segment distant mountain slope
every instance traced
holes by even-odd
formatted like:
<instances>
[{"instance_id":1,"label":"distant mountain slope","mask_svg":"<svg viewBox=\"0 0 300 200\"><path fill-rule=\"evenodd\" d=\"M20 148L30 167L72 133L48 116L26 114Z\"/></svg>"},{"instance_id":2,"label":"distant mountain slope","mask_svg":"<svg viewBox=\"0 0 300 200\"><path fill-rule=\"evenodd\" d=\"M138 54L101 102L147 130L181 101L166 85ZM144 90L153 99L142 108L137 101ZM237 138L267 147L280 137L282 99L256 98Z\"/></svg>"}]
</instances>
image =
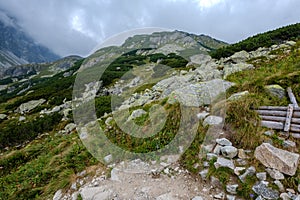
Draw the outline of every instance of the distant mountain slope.
<instances>
[{"instance_id":1,"label":"distant mountain slope","mask_svg":"<svg viewBox=\"0 0 300 200\"><path fill-rule=\"evenodd\" d=\"M0 69L1 69L20 64L33 63L47 62L56 60L60 57L47 48L41 45L36 43L31 37L27 35L17 23L16 20L8 16L2 11L0 9Z\"/></svg>"},{"instance_id":2,"label":"distant mountain slope","mask_svg":"<svg viewBox=\"0 0 300 200\"><path fill-rule=\"evenodd\" d=\"M263 33L258 34L241 41L237 43L217 49L217 50L210 52L210 55L214 58L218 59L228 57L232 55L236 52L242 51L243 50L248 51L246 52L252 51L260 47L269 47L275 44L280 44L287 40L298 40L300 37L300 23L290 25L286 26L273 30Z\"/></svg>"}]
</instances>

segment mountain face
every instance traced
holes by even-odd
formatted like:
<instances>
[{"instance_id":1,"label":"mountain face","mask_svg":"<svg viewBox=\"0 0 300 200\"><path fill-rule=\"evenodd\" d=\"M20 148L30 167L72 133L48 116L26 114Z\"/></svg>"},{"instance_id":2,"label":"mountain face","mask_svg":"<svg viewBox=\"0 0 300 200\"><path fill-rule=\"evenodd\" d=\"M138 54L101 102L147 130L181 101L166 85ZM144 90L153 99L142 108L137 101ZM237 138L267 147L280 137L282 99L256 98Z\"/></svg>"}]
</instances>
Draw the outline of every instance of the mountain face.
<instances>
[{"instance_id":1,"label":"mountain face","mask_svg":"<svg viewBox=\"0 0 300 200\"><path fill-rule=\"evenodd\" d=\"M47 48L43 46L38 44L28 35L27 35L17 23L16 20L8 16L2 11L0 9L0 70L4 68L9 68L9 67L21 64L47 62L56 60L60 57Z\"/></svg>"}]
</instances>

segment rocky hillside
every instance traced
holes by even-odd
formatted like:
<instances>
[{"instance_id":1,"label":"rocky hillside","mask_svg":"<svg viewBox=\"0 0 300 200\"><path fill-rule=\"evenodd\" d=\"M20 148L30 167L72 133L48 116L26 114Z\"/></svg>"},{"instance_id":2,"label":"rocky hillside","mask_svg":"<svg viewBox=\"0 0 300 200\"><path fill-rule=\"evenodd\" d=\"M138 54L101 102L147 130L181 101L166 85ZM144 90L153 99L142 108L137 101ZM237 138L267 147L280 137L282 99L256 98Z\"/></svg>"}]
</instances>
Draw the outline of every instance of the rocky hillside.
<instances>
[{"instance_id":1,"label":"rocky hillside","mask_svg":"<svg viewBox=\"0 0 300 200\"><path fill-rule=\"evenodd\" d=\"M176 31L168 33L155 33L149 36L140 35L129 38L119 47L108 47L99 50L87 58L73 61L66 70L64 68L48 76L42 73L26 77L7 78L0 80L1 85L7 85L0 95L0 146L1 150L0 169L0 199L195 199L300 199L299 146L299 134L273 130L260 126L260 118L255 110L260 106L286 106L291 103L284 89L291 87L299 103L300 99L299 73L300 49L300 41L290 39L268 47L260 47L251 51L239 51L220 59L214 59L207 53L226 44L205 36L198 36ZM119 149L107 144L115 144ZM101 127L101 131L94 127ZM109 140L102 140L103 136Z\"/></svg>"},{"instance_id":2,"label":"rocky hillside","mask_svg":"<svg viewBox=\"0 0 300 200\"><path fill-rule=\"evenodd\" d=\"M18 24L16 20L10 17L4 12L0 10L0 16L1 14L0 23L0 70L8 68L12 66L29 63L36 63L47 62L56 60L60 57L52 52L52 51L45 47L36 43L31 37L26 34Z\"/></svg>"}]
</instances>

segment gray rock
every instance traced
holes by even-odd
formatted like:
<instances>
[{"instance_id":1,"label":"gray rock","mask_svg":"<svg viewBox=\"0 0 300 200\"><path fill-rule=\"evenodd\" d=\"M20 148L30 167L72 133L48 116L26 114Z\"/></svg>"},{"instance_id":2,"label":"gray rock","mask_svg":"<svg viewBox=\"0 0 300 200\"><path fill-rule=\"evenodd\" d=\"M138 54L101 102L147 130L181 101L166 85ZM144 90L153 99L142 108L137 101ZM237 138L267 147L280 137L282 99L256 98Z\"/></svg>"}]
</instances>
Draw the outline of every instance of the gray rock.
<instances>
[{"instance_id":1,"label":"gray rock","mask_svg":"<svg viewBox=\"0 0 300 200\"><path fill-rule=\"evenodd\" d=\"M224 138L218 138L220 139L216 139L217 144L218 144L222 146L232 146L232 144L228 139Z\"/></svg>"},{"instance_id":2,"label":"gray rock","mask_svg":"<svg viewBox=\"0 0 300 200\"><path fill-rule=\"evenodd\" d=\"M234 170L234 175L235 173L238 177L241 173L241 172L245 170L247 168L243 167L236 167Z\"/></svg>"},{"instance_id":3,"label":"gray rock","mask_svg":"<svg viewBox=\"0 0 300 200\"><path fill-rule=\"evenodd\" d=\"M265 132L264 131L264 135L269 136L273 136L274 135L274 131L273 130L269 130Z\"/></svg>"},{"instance_id":4,"label":"gray rock","mask_svg":"<svg viewBox=\"0 0 300 200\"><path fill-rule=\"evenodd\" d=\"M223 118L218 116L208 116L203 122L203 126L212 125L218 125L222 124L223 120Z\"/></svg>"},{"instance_id":5,"label":"gray rock","mask_svg":"<svg viewBox=\"0 0 300 200\"><path fill-rule=\"evenodd\" d=\"M296 143L290 140L285 140L282 145L283 145L284 148L292 148L296 147Z\"/></svg>"},{"instance_id":6,"label":"gray rock","mask_svg":"<svg viewBox=\"0 0 300 200\"><path fill-rule=\"evenodd\" d=\"M299 162L299 154L293 153L283 150L277 148L267 143L263 143L263 144L256 148L254 154L255 158L259 160L264 166L275 169L283 173L291 176L295 175Z\"/></svg>"},{"instance_id":7,"label":"gray rock","mask_svg":"<svg viewBox=\"0 0 300 200\"><path fill-rule=\"evenodd\" d=\"M214 154L219 155L220 155L222 146L218 144L217 144L214 149L213 152Z\"/></svg>"},{"instance_id":8,"label":"gray rock","mask_svg":"<svg viewBox=\"0 0 300 200\"><path fill-rule=\"evenodd\" d=\"M224 77L223 78L225 79L231 74L241 71L245 70L252 69L254 68L252 64L243 63L240 63L236 64L228 64L224 65L224 70L223 68L224 73Z\"/></svg>"},{"instance_id":9,"label":"gray rock","mask_svg":"<svg viewBox=\"0 0 300 200\"><path fill-rule=\"evenodd\" d=\"M21 121L25 121L26 119L26 117L22 116L20 116L19 119L20 123Z\"/></svg>"},{"instance_id":10,"label":"gray rock","mask_svg":"<svg viewBox=\"0 0 300 200\"><path fill-rule=\"evenodd\" d=\"M270 176L272 178L276 180L283 180L284 179L284 175L280 172L278 170L274 169L267 168L266 170Z\"/></svg>"},{"instance_id":11,"label":"gray rock","mask_svg":"<svg viewBox=\"0 0 300 200\"><path fill-rule=\"evenodd\" d=\"M83 200L84 199L112 199L113 197L113 192L109 189L104 188L106 187L85 187L81 189L80 194Z\"/></svg>"},{"instance_id":12,"label":"gray rock","mask_svg":"<svg viewBox=\"0 0 300 200\"><path fill-rule=\"evenodd\" d=\"M135 119L142 116L143 115L148 113L142 109L136 109L138 110L134 110L131 114L131 118L134 119Z\"/></svg>"},{"instance_id":13,"label":"gray rock","mask_svg":"<svg viewBox=\"0 0 300 200\"><path fill-rule=\"evenodd\" d=\"M222 193L219 193L213 196L215 200L216 199L224 199L225 195L225 194L221 192Z\"/></svg>"},{"instance_id":14,"label":"gray rock","mask_svg":"<svg viewBox=\"0 0 300 200\"><path fill-rule=\"evenodd\" d=\"M284 186L283 185L279 180L275 180L274 183L279 189L280 192L284 192L285 190Z\"/></svg>"},{"instance_id":15,"label":"gray rock","mask_svg":"<svg viewBox=\"0 0 300 200\"><path fill-rule=\"evenodd\" d=\"M265 88L271 95L279 98L280 99L284 98L285 96L285 89L283 88L279 85L275 84L276 85L271 85L265 86Z\"/></svg>"},{"instance_id":16,"label":"gray rock","mask_svg":"<svg viewBox=\"0 0 300 200\"><path fill-rule=\"evenodd\" d=\"M108 117L105 121L105 123L107 126L111 126L110 122L114 119L112 117Z\"/></svg>"},{"instance_id":17,"label":"gray rock","mask_svg":"<svg viewBox=\"0 0 300 200\"><path fill-rule=\"evenodd\" d=\"M280 196L281 199L284 200L290 200L291 199L289 195L286 193L281 193Z\"/></svg>"},{"instance_id":18,"label":"gray rock","mask_svg":"<svg viewBox=\"0 0 300 200\"><path fill-rule=\"evenodd\" d=\"M235 185L226 185L226 191L231 194L237 194L237 189L239 185L237 184L233 184Z\"/></svg>"},{"instance_id":19,"label":"gray rock","mask_svg":"<svg viewBox=\"0 0 300 200\"><path fill-rule=\"evenodd\" d=\"M243 159L247 159L248 157L243 149L238 149L238 158Z\"/></svg>"},{"instance_id":20,"label":"gray rock","mask_svg":"<svg viewBox=\"0 0 300 200\"><path fill-rule=\"evenodd\" d=\"M300 194L300 183L297 188L297 189Z\"/></svg>"},{"instance_id":21,"label":"gray rock","mask_svg":"<svg viewBox=\"0 0 300 200\"><path fill-rule=\"evenodd\" d=\"M300 139L300 134L294 133L292 133L292 137L296 139Z\"/></svg>"},{"instance_id":22,"label":"gray rock","mask_svg":"<svg viewBox=\"0 0 300 200\"><path fill-rule=\"evenodd\" d=\"M202 180L206 180L207 179L208 169L205 169L199 172L199 173L202 179Z\"/></svg>"},{"instance_id":23,"label":"gray rock","mask_svg":"<svg viewBox=\"0 0 300 200\"><path fill-rule=\"evenodd\" d=\"M207 160L209 160L209 161L213 159L213 158L217 158L218 156L216 154L212 153L207 153L206 158L207 156Z\"/></svg>"},{"instance_id":24,"label":"gray rock","mask_svg":"<svg viewBox=\"0 0 300 200\"><path fill-rule=\"evenodd\" d=\"M227 193L226 198L228 200L235 200L236 198L236 196L232 195L228 195Z\"/></svg>"},{"instance_id":25,"label":"gray rock","mask_svg":"<svg viewBox=\"0 0 300 200\"><path fill-rule=\"evenodd\" d=\"M250 57L249 53L243 50L244 51L237 52L235 53L231 56L228 58L234 62L238 63L240 62L244 62L250 58Z\"/></svg>"},{"instance_id":26,"label":"gray rock","mask_svg":"<svg viewBox=\"0 0 300 200\"><path fill-rule=\"evenodd\" d=\"M191 199L193 200L202 200L204 199L200 196L195 196L195 197Z\"/></svg>"},{"instance_id":27,"label":"gray rock","mask_svg":"<svg viewBox=\"0 0 300 200\"><path fill-rule=\"evenodd\" d=\"M265 172L259 172L261 173L257 173L256 176L260 181L265 181L267 177L267 173Z\"/></svg>"},{"instance_id":28,"label":"gray rock","mask_svg":"<svg viewBox=\"0 0 300 200\"><path fill-rule=\"evenodd\" d=\"M72 123L70 123L66 125L64 129L66 132L66 134L68 134L72 132L76 127L76 124Z\"/></svg>"},{"instance_id":29,"label":"gray rock","mask_svg":"<svg viewBox=\"0 0 300 200\"><path fill-rule=\"evenodd\" d=\"M250 177L254 175L256 171L255 167L252 166L248 168L245 173L239 176L239 179L243 182L245 182L247 177Z\"/></svg>"},{"instance_id":30,"label":"gray rock","mask_svg":"<svg viewBox=\"0 0 300 200\"><path fill-rule=\"evenodd\" d=\"M210 182L213 187L218 188L222 188L222 185L219 179L213 176L210 177Z\"/></svg>"},{"instance_id":31,"label":"gray rock","mask_svg":"<svg viewBox=\"0 0 300 200\"><path fill-rule=\"evenodd\" d=\"M229 158L233 158L237 156L238 152L237 148L236 148L232 146L225 146L221 148L222 155L225 157Z\"/></svg>"},{"instance_id":32,"label":"gray rock","mask_svg":"<svg viewBox=\"0 0 300 200\"><path fill-rule=\"evenodd\" d=\"M112 156L110 153L109 155L108 155L104 157L104 161L107 163L110 163L111 162L113 157Z\"/></svg>"},{"instance_id":33,"label":"gray rock","mask_svg":"<svg viewBox=\"0 0 300 200\"><path fill-rule=\"evenodd\" d=\"M56 193L54 195L53 200L60 200L62 198L63 194L62 195L62 190L60 190L56 191Z\"/></svg>"},{"instance_id":34,"label":"gray rock","mask_svg":"<svg viewBox=\"0 0 300 200\"><path fill-rule=\"evenodd\" d=\"M6 119L7 117L7 115L5 114L0 114L0 120Z\"/></svg>"},{"instance_id":35,"label":"gray rock","mask_svg":"<svg viewBox=\"0 0 300 200\"><path fill-rule=\"evenodd\" d=\"M220 167L226 167L232 169L233 171L235 167L233 161L231 160L220 157L219 156L217 160L214 164L215 168L218 169Z\"/></svg>"},{"instance_id":36,"label":"gray rock","mask_svg":"<svg viewBox=\"0 0 300 200\"><path fill-rule=\"evenodd\" d=\"M296 45L297 43L294 41L287 41L286 44L292 46Z\"/></svg>"},{"instance_id":37,"label":"gray rock","mask_svg":"<svg viewBox=\"0 0 300 200\"><path fill-rule=\"evenodd\" d=\"M249 95L249 91L244 91L242 92L236 93L232 95L227 99L230 101L237 100L245 96Z\"/></svg>"},{"instance_id":38,"label":"gray rock","mask_svg":"<svg viewBox=\"0 0 300 200\"><path fill-rule=\"evenodd\" d=\"M38 100L32 100L28 102L21 104L18 108L17 110L16 108L16 112L23 114L29 112L38 106L44 103L45 102L47 101L44 99L40 99Z\"/></svg>"},{"instance_id":39,"label":"gray rock","mask_svg":"<svg viewBox=\"0 0 300 200\"><path fill-rule=\"evenodd\" d=\"M197 116L198 119L201 120L205 119L209 114L210 113L203 111L205 112L198 113Z\"/></svg>"},{"instance_id":40,"label":"gray rock","mask_svg":"<svg viewBox=\"0 0 300 200\"><path fill-rule=\"evenodd\" d=\"M272 189L267 187L263 182L261 182L258 184L253 186L252 189L257 195L261 195L264 199L272 200L274 199L278 199L279 197L279 193L276 191Z\"/></svg>"},{"instance_id":41,"label":"gray rock","mask_svg":"<svg viewBox=\"0 0 300 200\"><path fill-rule=\"evenodd\" d=\"M173 198L175 197L171 194L173 193L167 193L163 194L155 198L157 200L177 200L177 198Z\"/></svg>"}]
</instances>

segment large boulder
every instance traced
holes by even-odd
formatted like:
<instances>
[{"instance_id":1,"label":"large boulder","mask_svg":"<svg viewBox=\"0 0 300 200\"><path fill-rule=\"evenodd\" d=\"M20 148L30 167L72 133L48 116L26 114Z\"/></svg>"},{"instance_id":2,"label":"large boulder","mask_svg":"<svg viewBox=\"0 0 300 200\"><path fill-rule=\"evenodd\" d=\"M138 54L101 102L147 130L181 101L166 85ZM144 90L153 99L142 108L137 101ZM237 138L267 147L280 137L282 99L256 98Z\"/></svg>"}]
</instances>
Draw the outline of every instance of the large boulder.
<instances>
[{"instance_id":1,"label":"large boulder","mask_svg":"<svg viewBox=\"0 0 300 200\"><path fill-rule=\"evenodd\" d=\"M255 150L254 154L256 159L258 159L264 166L275 169L283 173L291 176L295 175L299 162L299 154L293 153L285 150L279 149L275 147L268 143L264 143L255 149Z\"/></svg>"},{"instance_id":2,"label":"large boulder","mask_svg":"<svg viewBox=\"0 0 300 200\"><path fill-rule=\"evenodd\" d=\"M225 64L224 67L223 72L224 70L224 79L231 74L241 71L246 70L252 69L254 68L252 64L244 63L238 63L236 64Z\"/></svg>"},{"instance_id":3,"label":"large boulder","mask_svg":"<svg viewBox=\"0 0 300 200\"><path fill-rule=\"evenodd\" d=\"M47 101L44 99L40 99L38 100L32 100L28 102L22 104L17 108L16 112L18 112L22 114L29 112L32 110L45 102Z\"/></svg>"}]
</instances>

